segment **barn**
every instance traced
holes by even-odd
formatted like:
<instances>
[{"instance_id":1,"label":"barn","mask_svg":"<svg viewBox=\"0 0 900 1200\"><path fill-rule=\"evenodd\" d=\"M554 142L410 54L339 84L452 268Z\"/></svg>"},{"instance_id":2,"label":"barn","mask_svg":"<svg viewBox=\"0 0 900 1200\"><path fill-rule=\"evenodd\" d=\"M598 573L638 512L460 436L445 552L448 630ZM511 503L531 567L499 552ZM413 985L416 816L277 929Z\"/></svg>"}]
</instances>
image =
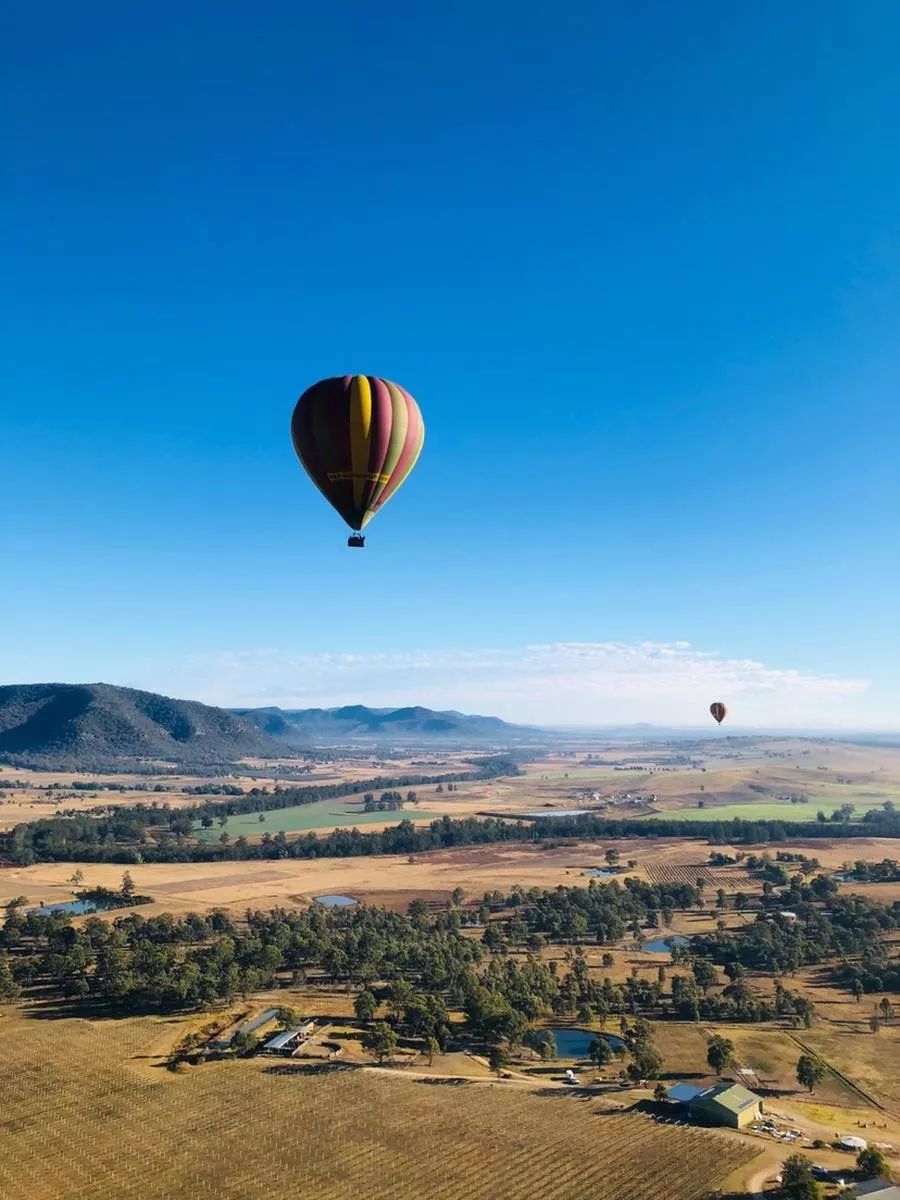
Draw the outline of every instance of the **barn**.
<instances>
[{"instance_id":1,"label":"barn","mask_svg":"<svg viewBox=\"0 0 900 1200\"><path fill-rule=\"evenodd\" d=\"M690 1085L678 1084L668 1090L668 1098L687 1107L693 1119L699 1123L725 1125L735 1128L743 1128L760 1119L762 1112L762 1101L757 1095L740 1084L721 1084L702 1089Z\"/></svg>"},{"instance_id":2,"label":"barn","mask_svg":"<svg viewBox=\"0 0 900 1200\"><path fill-rule=\"evenodd\" d=\"M704 1089L689 1104L692 1116L699 1122L731 1126L735 1128L743 1128L760 1119L762 1114L762 1099L741 1084L721 1084Z\"/></svg>"}]
</instances>

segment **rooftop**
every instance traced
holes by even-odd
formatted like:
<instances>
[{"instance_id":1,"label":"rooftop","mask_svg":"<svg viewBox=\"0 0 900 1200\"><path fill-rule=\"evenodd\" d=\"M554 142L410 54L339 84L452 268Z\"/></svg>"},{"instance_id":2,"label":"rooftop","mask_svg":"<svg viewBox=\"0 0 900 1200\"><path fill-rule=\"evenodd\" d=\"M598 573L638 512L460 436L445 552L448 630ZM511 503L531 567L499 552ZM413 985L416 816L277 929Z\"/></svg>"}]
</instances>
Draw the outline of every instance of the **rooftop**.
<instances>
[{"instance_id":1,"label":"rooftop","mask_svg":"<svg viewBox=\"0 0 900 1200\"><path fill-rule=\"evenodd\" d=\"M867 1197L871 1200L900 1200L900 1186L894 1185L890 1181L882 1179L874 1179L855 1185L855 1194L859 1197Z\"/></svg>"},{"instance_id":2,"label":"rooftop","mask_svg":"<svg viewBox=\"0 0 900 1200\"><path fill-rule=\"evenodd\" d=\"M278 1050L283 1048L289 1044L293 1039L305 1032L307 1028L307 1024L286 1030L276 1035L264 1044L263 1050Z\"/></svg>"},{"instance_id":3,"label":"rooftop","mask_svg":"<svg viewBox=\"0 0 900 1200\"><path fill-rule=\"evenodd\" d=\"M751 1106L760 1103L760 1097L740 1084L719 1084L703 1090L692 1102L703 1106L713 1105L738 1114Z\"/></svg>"}]
</instances>

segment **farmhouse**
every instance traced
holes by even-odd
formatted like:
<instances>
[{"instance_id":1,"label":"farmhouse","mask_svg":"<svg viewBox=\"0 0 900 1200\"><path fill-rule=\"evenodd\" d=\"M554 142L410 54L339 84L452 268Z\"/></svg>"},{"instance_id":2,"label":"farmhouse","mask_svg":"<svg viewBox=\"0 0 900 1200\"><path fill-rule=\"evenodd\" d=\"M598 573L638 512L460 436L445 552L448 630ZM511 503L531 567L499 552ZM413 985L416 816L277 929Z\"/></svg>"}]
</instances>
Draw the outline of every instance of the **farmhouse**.
<instances>
[{"instance_id":1,"label":"farmhouse","mask_svg":"<svg viewBox=\"0 0 900 1200\"><path fill-rule=\"evenodd\" d=\"M700 1123L726 1125L736 1128L743 1128L760 1119L762 1111L762 1101L758 1096L740 1084L720 1084L703 1089L699 1089L686 1085L676 1085L668 1090L669 1099L687 1106L693 1118Z\"/></svg>"}]
</instances>

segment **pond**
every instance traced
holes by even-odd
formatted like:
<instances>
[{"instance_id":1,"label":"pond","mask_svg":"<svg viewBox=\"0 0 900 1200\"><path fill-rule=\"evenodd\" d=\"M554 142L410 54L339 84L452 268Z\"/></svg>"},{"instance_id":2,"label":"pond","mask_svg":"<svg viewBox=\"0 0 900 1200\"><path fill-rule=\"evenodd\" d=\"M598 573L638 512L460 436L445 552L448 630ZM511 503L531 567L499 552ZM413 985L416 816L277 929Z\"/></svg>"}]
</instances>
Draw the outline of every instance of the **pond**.
<instances>
[{"instance_id":1,"label":"pond","mask_svg":"<svg viewBox=\"0 0 900 1200\"><path fill-rule=\"evenodd\" d=\"M681 935L676 934L657 938L642 944L641 949L646 952L655 953L669 953L672 945L685 946L690 945L690 939Z\"/></svg>"},{"instance_id":2,"label":"pond","mask_svg":"<svg viewBox=\"0 0 900 1200\"><path fill-rule=\"evenodd\" d=\"M588 876L594 878L608 879L617 878L618 872L613 870L597 868L587 871Z\"/></svg>"},{"instance_id":3,"label":"pond","mask_svg":"<svg viewBox=\"0 0 900 1200\"><path fill-rule=\"evenodd\" d=\"M314 897L316 902L326 907L339 907L352 906L358 903L356 899L348 896L337 894L329 894Z\"/></svg>"},{"instance_id":4,"label":"pond","mask_svg":"<svg viewBox=\"0 0 900 1200\"><path fill-rule=\"evenodd\" d=\"M609 1033L596 1033L590 1030L568 1027L554 1027L549 1030L554 1036L556 1043L558 1056L562 1058L585 1059L589 1057L589 1047L595 1038L601 1037L607 1041L614 1053L624 1048L625 1044L622 1038L617 1035Z\"/></svg>"},{"instance_id":5,"label":"pond","mask_svg":"<svg viewBox=\"0 0 900 1200\"><path fill-rule=\"evenodd\" d=\"M100 901L74 900L66 902L61 902L30 908L28 913L40 913L50 915L57 913L64 913L72 915L85 915L107 910L109 906Z\"/></svg>"}]
</instances>

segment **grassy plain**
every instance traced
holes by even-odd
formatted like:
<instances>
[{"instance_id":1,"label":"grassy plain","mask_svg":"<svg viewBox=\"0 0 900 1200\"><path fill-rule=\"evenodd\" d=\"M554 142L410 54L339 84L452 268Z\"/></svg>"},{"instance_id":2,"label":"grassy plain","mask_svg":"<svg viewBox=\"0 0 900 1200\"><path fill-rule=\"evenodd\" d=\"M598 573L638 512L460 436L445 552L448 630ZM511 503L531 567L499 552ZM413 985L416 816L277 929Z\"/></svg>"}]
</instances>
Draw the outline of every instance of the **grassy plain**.
<instances>
[{"instance_id":1,"label":"grassy plain","mask_svg":"<svg viewBox=\"0 0 900 1200\"><path fill-rule=\"evenodd\" d=\"M274 834L278 832L291 833L359 826L382 827L396 824L403 819L418 824L441 818L448 810L408 805L400 812L364 812L362 801L325 800L261 813L240 814L229 817L224 825L217 824L209 829L197 828L197 838L202 841L218 841L223 831L233 838L244 836L251 840L267 832Z\"/></svg>"},{"instance_id":2,"label":"grassy plain","mask_svg":"<svg viewBox=\"0 0 900 1200\"><path fill-rule=\"evenodd\" d=\"M678 819L686 822L742 819L750 821L759 820L781 820L787 822L815 821L817 810L823 810L828 817L841 806L844 800L823 800L815 806L805 805L795 805L788 802L770 802L762 800L758 802L706 802L703 808L674 808L649 814L644 819L649 821L663 819ZM882 807L883 800L863 800L855 799L856 818L873 809Z\"/></svg>"},{"instance_id":3,"label":"grassy plain","mask_svg":"<svg viewBox=\"0 0 900 1200\"><path fill-rule=\"evenodd\" d=\"M730 1134L658 1125L644 1117L614 1113L560 1089L526 1089L513 1082L446 1082L404 1077L403 1071L329 1070L328 1064L273 1064L258 1060L206 1065L175 1077L156 1064L153 1052L168 1023L146 1018L121 1021L28 1020L7 1009L0 1020L0 1189L5 1200L236 1200L262 1196L274 1200L302 1195L310 1200L432 1200L465 1200L478 1195L514 1200L614 1200L627 1195L649 1200L698 1200L757 1152L753 1145Z\"/></svg>"}]
</instances>

